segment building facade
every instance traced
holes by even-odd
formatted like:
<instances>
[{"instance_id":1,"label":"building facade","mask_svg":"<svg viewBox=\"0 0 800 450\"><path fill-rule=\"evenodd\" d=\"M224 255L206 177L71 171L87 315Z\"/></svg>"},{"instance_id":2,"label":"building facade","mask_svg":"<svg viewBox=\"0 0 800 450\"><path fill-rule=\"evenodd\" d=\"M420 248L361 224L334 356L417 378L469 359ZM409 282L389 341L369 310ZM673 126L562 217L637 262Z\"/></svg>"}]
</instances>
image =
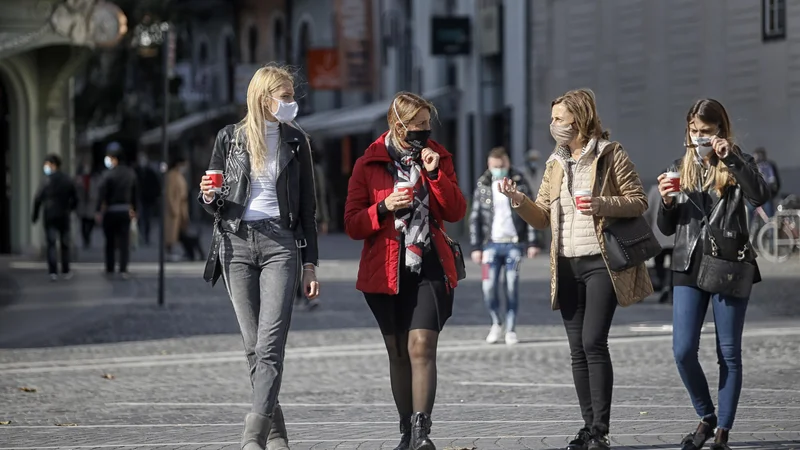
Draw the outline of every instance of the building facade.
<instances>
[{"instance_id":1,"label":"building facade","mask_svg":"<svg viewBox=\"0 0 800 450\"><path fill-rule=\"evenodd\" d=\"M30 2L25 0L0 1L0 183L5 186L5 192L0 198L0 253L24 253L39 254L43 244L43 235L39 227L32 227L30 223L33 198L43 176L42 166L45 155L49 153L59 154L64 162L64 170L72 171L74 164L74 130L71 112L73 86L72 76L88 58L90 47L101 45L114 45L126 30L126 21L122 12L111 3L88 0ZM101 21L107 27L95 27Z\"/></svg>"},{"instance_id":2,"label":"building facade","mask_svg":"<svg viewBox=\"0 0 800 450\"><path fill-rule=\"evenodd\" d=\"M532 144L546 154L554 147L548 128L551 100L569 89L589 87L595 91L604 126L610 130L613 139L620 141L631 155L646 185L655 183L655 179L671 161L682 155L687 112L696 99L710 97L721 101L729 112L736 141L746 152L763 145L782 171L785 192L800 192L800 158L800 152L794 145L800 134L800 4L779 0L709 0L701 2L690 0L633 0L606 2L592 0L542 1L531 2L530 27L531 31L529 113Z\"/></svg>"}]
</instances>

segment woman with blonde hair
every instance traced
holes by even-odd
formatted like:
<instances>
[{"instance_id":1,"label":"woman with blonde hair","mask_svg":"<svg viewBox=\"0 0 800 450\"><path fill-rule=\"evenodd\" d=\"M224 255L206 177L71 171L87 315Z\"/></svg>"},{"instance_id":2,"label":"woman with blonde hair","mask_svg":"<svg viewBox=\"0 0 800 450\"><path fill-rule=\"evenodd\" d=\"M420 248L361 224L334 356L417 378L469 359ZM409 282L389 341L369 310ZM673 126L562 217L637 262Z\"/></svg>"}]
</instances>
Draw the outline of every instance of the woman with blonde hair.
<instances>
[{"instance_id":1,"label":"woman with blonde hair","mask_svg":"<svg viewBox=\"0 0 800 450\"><path fill-rule=\"evenodd\" d=\"M458 185L451 154L442 146L429 138L431 131L431 115L436 110L430 102L415 94L403 92L396 94L387 112L388 131L382 134L356 162L349 184L344 217L346 233L353 239L364 241L356 287L362 292L379 325L389 355L391 388L400 419L401 441L396 450L435 450L429 436L437 382L436 355L438 336L452 311L454 290L458 281L456 262L444 230L444 221L457 222L465 216L466 202Z\"/></svg>"},{"instance_id":2,"label":"woman with blonde hair","mask_svg":"<svg viewBox=\"0 0 800 450\"><path fill-rule=\"evenodd\" d=\"M217 134L208 170L223 170L222 187L215 186L213 178L207 175L202 178L200 202L215 218L214 235L203 278L213 284L222 276L233 305L243 339L253 392L252 411L246 416L242 444L244 450L288 450L288 440L283 415L278 400L286 342L296 292L301 281L306 296L312 300L320 293L314 270L318 262L315 192L312 159L307 137L293 123L298 107L294 99L293 77L285 68L266 66L257 71L250 82L247 93L247 114L239 124L226 126Z\"/></svg>"},{"instance_id":3,"label":"woman with blonde hair","mask_svg":"<svg viewBox=\"0 0 800 450\"><path fill-rule=\"evenodd\" d=\"M695 431L684 438L681 445L684 450L697 450L713 436L712 450L728 450L728 434L733 425L742 385L742 336L750 289L761 278L755 261L757 255L750 246L746 203L758 208L771 199L770 189L760 173L753 157L743 152L734 144L729 116L721 103L712 99L701 99L692 106L686 115L685 154L658 178L661 198L657 221L659 229L667 236L675 236L672 260L673 282L673 350L678 370L701 422ZM698 359L700 335L710 302L713 308L720 377L718 397L719 411L717 415L705 375Z\"/></svg>"},{"instance_id":4,"label":"woman with blonde hair","mask_svg":"<svg viewBox=\"0 0 800 450\"><path fill-rule=\"evenodd\" d=\"M612 271L608 266L608 254L603 231L606 224L620 218L641 217L647 208L647 198L634 165L619 143L609 141L609 133L603 130L596 108L594 93L586 88L568 92L552 102L550 132L557 145L547 162L541 185L535 201L518 191L511 180L505 178L499 187L500 191L511 198L513 208L528 223L537 229L552 228L551 262L551 307L555 310L559 309L566 329L571 355L573 377L585 425L567 446L568 450L607 449L610 445L608 438L613 384L613 369L608 346L608 336L616 307L633 305L654 291L644 263L619 271Z\"/></svg>"}]
</instances>

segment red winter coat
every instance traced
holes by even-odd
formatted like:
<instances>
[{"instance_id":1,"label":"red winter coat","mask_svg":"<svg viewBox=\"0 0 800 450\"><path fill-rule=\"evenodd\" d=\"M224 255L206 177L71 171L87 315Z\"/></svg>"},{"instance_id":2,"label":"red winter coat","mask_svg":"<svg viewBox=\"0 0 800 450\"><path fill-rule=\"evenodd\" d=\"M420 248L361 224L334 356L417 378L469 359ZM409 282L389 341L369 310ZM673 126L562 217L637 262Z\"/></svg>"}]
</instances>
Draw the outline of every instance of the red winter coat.
<instances>
[{"instance_id":1,"label":"red winter coat","mask_svg":"<svg viewBox=\"0 0 800 450\"><path fill-rule=\"evenodd\" d=\"M349 183L344 218L346 232L352 239L365 241L361 256L356 288L364 293L398 294L399 285L400 232L394 229L394 214L390 211L381 222L378 218L378 204L394 191L394 179L387 167L392 161L385 144L386 132L366 149L366 153L356 161ZM444 227L443 221L454 222L460 221L466 214L466 201L458 185L451 154L442 146L430 139L427 146L440 155L438 177L432 180L424 169L422 174L429 191L431 219L438 224L438 229L432 222L430 227L432 241L443 267L449 287L454 288L457 284L457 275L453 255L441 231Z\"/></svg>"}]
</instances>

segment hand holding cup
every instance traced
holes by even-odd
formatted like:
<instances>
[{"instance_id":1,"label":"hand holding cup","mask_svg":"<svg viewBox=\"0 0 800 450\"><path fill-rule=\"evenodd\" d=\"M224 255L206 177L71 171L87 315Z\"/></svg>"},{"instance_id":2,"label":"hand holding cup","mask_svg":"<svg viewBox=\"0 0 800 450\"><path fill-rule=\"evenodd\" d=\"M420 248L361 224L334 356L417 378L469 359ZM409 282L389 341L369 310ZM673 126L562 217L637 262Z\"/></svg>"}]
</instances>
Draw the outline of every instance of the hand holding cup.
<instances>
[{"instance_id":1,"label":"hand holding cup","mask_svg":"<svg viewBox=\"0 0 800 450\"><path fill-rule=\"evenodd\" d=\"M593 215L597 213L599 208L599 203L593 198L590 190L579 190L574 192L574 197L577 211L585 215Z\"/></svg>"},{"instance_id":2,"label":"hand holding cup","mask_svg":"<svg viewBox=\"0 0 800 450\"><path fill-rule=\"evenodd\" d=\"M680 172L668 172L658 176L658 186L659 192L662 197L664 204L669 205L673 202L674 198L679 195L681 189L680 184Z\"/></svg>"},{"instance_id":3,"label":"hand holding cup","mask_svg":"<svg viewBox=\"0 0 800 450\"><path fill-rule=\"evenodd\" d=\"M210 201L214 199L215 194L221 191L223 180L223 170L208 170L201 180L200 189L206 201Z\"/></svg>"}]
</instances>

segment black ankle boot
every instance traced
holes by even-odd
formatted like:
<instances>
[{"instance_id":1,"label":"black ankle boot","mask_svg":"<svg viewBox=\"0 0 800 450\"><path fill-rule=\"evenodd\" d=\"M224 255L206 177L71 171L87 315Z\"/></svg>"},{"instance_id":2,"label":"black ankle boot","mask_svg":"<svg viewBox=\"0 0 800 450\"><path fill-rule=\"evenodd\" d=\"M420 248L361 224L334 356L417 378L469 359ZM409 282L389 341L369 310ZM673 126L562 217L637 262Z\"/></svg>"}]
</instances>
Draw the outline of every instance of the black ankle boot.
<instances>
[{"instance_id":1,"label":"black ankle boot","mask_svg":"<svg viewBox=\"0 0 800 450\"><path fill-rule=\"evenodd\" d=\"M568 443L566 450L586 450L589 442L593 437L589 427L584 427L578 432L573 440Z\"/></svg>"},{"instance_id":2,"label":"black ankle boot","mask_svg":"<svg viewBox=\"0 0 800 450\"><path fill-rule=\"evenodd\" d=\"M706 441L712 437L717 424L717 420L716 416L710 416L703 419L698 426L697 430L695 432L688 435L682 440L682 450L697 450L702 448Z\"/></svg>"},{"instance_id":3,"label":"black ankle boot","mask_svg":"<svg viewBox=\"0 0 800 450\"><path fill-rule=\"evenodd\" d=\"M411 421L410 417L404 417L400 419L400 424L401 440L398 446L394 450L410 450L411 432Z\"/></svg>"},{"instance_id":4,"label":"black ankle boot","mask_svg":"<svg viewBox=\"0 0 800 450\"><path fill-rule=\"evenodd\" d=\"M716 429L716 432L714 442L710 447L710 450L731 450L728 444L729 430Z\"/></svg>"},{"instance_id":5,"label":"black ankle boot","mask_svg":"<svg viewBox=\"0 0 800 450\"><path fill-rule=\"evenodd\" d=\"M413 415L411 419L411 437L410 450L436 450L435 446L428 436L430 432L431 424L431 419L429 415L422 412L418 412Z\"/></svg>"}]
</instances>

